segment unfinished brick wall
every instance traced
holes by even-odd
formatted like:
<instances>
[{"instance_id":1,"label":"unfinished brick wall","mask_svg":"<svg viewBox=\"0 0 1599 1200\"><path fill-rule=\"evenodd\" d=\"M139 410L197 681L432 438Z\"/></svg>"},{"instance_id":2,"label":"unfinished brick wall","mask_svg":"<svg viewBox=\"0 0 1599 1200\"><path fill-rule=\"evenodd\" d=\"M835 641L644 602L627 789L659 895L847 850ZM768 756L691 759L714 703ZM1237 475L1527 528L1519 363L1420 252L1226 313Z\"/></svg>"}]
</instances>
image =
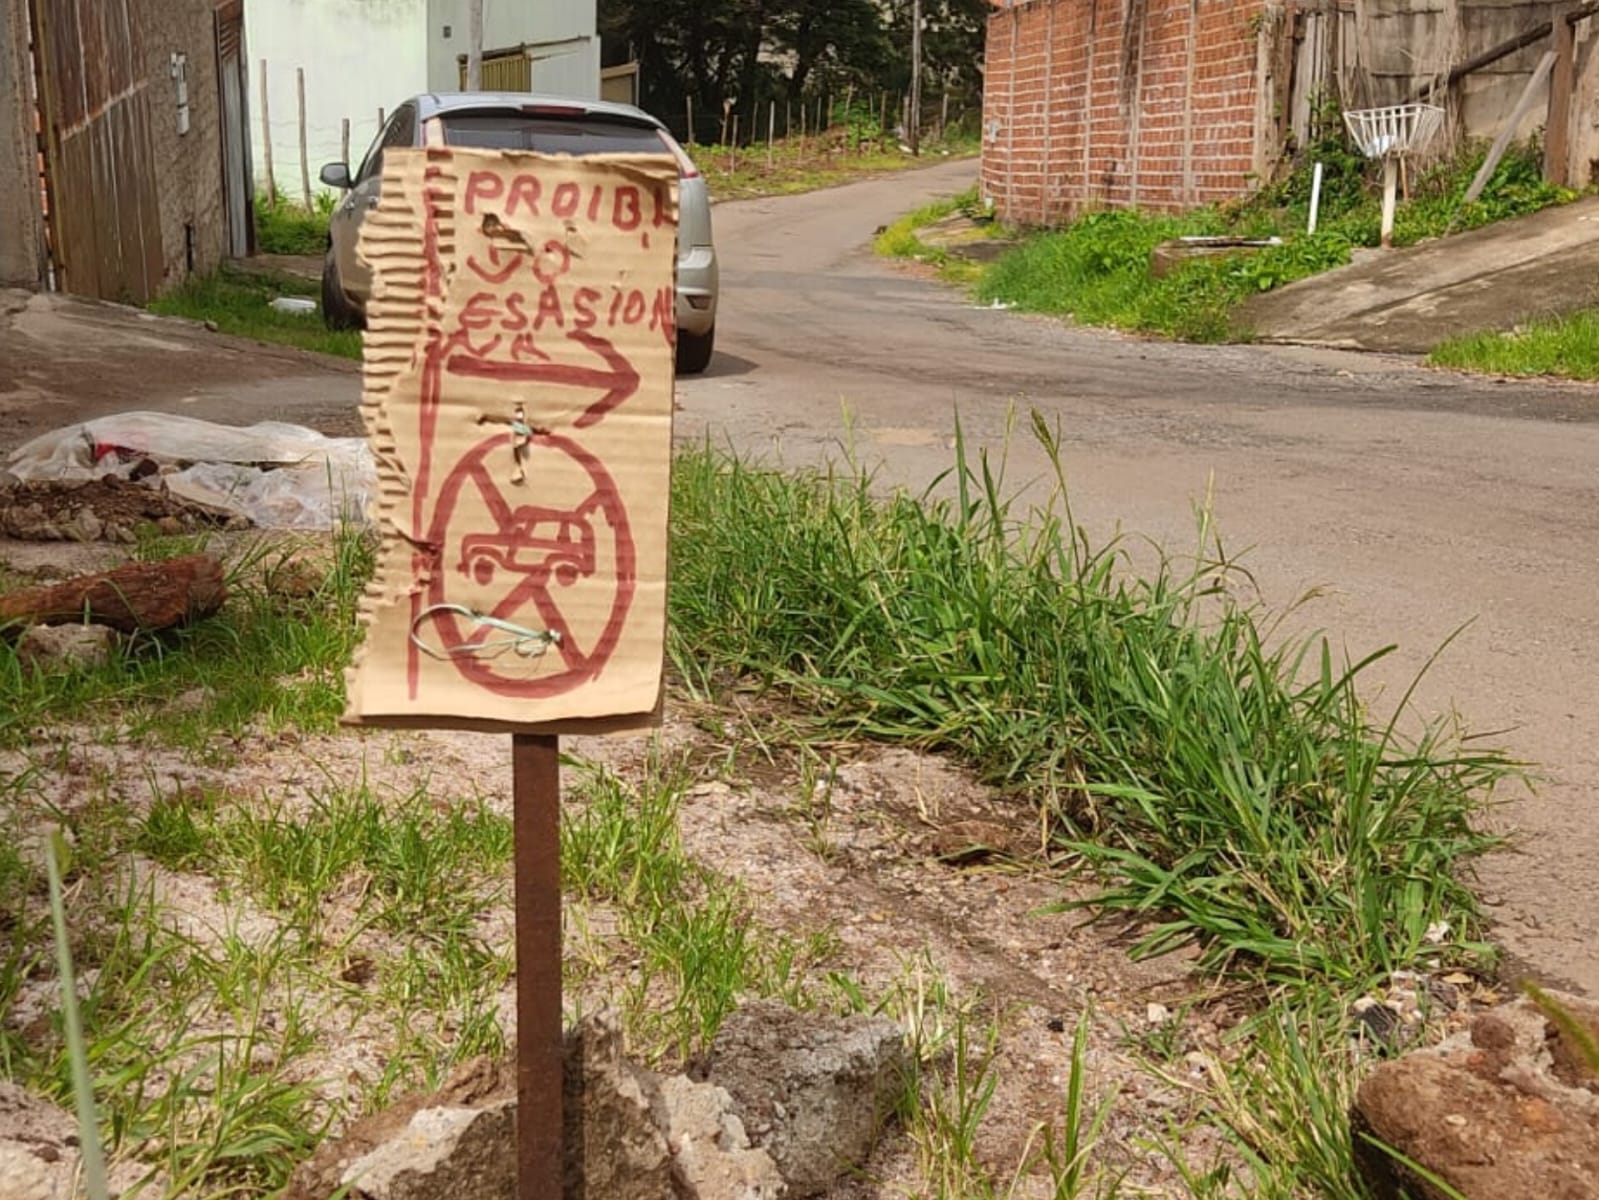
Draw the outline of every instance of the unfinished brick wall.
<instances>
[{"instance_id":1,"label":"unfinished brick wall","mask_svg":"<svg viewBox=\"0 0 1599 1200\"><path fill-rule=\"evenodd\" d=\"M1051 225L1084 208L1133 206L1168 211L1241 196L1270 165L1272 151L1271 47L1277 9L1269 0L1020 0L990 16L986 58L982 187L1005 220Z\"/></svg>"}]
</instances>

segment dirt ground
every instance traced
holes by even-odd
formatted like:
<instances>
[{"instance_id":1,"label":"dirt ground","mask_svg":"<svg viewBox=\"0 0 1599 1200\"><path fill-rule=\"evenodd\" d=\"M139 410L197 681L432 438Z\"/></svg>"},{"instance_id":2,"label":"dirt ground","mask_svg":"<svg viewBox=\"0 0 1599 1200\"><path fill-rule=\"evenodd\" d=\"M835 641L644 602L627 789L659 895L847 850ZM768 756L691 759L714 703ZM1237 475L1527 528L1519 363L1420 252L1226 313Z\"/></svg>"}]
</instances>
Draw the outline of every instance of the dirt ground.
<instances>
[{"instance_id":1,"label":"dirt ground","mask_svg":"<svg viewBox=\"0 0 1599 1200\"><path fill-rule=\"evenodd\" d=\"M1305 349L1167 346L974 307L961 295L871 257L871 232L912 207L970 185L973 165L956 163L810 195L718 205L716 219L724 286L716 360L705 377L680 381L679 435L796 465L852 453L878 467L881 481L922 486L950 465L957 412L969 447L1007 454L1016 487L1046 479L1046 464L1023 433L1029 408L1061 424L1076 517L1097 537L1122 529L1183 551L1192 547L1195 506L1210 497L1229 550L1244 555L1267 603L1280 607L1319 591L1294 620L1355 655L1398 643L1372 676L1387 689L1374 706L1392 705L1443 642L1458 635L1415 692L1421 714L1460 716L1537 766L1536 787L1508 795L1500 817L1521 836L1480 872L1495 931L1516 960L1550 981L1599 993L1599 737L1599 624L1591 600L1599 586L1599 393L1589 387L1486 381L1424 370L1408 360ZM292 419L337 433L355 432L358 376L352 368L102 306L0 297L0 449L67 420L130 408L157 408L226 420Z\"/></svg>"},{"instance_id":2,"label":"dirt ground","mask_svg":"<svg viewBox=\"0 0 1599 1200\"><path fill-rule=\"evenodd\" d=\"M705 733L691 707L673 701L656 750L697 764L679 815L686 851L748 890L760 926L798 936L826 931L835 949L815 969L848 972L872 995L882 995L913 972L941 982L955 1004L970 1004L978 1029L993 1021L1001 1031L995 1062L997 1089L978 1138L978 1158L1008 1182L1041 1123L1062 1119L1077 1014L1092 1013L1086 1060L1089 1102L1115 1101L1093 1164L1148 1197L1186 1195L1171 1164L1139 1145L1183 1126L1183 1154L1194 1165L1208 1165L1223 1148L1214 1129L1188 1124L1203 1107L1201 1089L1229 1054L1225 1035L1250 1009L1250 999L1230 999L1192 972L1186 950L1137 964L1126 958L1135 930L1054 909L1074 893L1036 854L1039 827L1027 805L1005 800L938 758L902 749L821 745L835 766L823 811L805 808L806 780L797 762L762 754L755 743ZM39 812L70 821L88 804L85 779L105 780L109 798L135 819L159 796L216 786L242 806L268 796L292 810L311 807L320 788L359 778L391 801L431 785L438 797L479 795L509 816L510 770L505 737L462 733L352 731L334 735L267 734L234 744L225 765L207 764L200 755L107 737L83 738L71 753L0 754L0 772L33 768ZM389 1048L384 1029L332 990L326 995L302 994L317 1049L295 1060L293 1078L311 1081L332 1107L354 1099L384 1071ZM135 858L128 868L154 889L163 922L203 946L228 938L268 944L281 918L207 875L175 871ZM913 1144L891 1135L859 1178L841 1181L828 1200L880 1200L923 1193ZM564 740L563 752L640 782L650 752L639 738ZM6 1019L18 1030L49 1018L55 982L43 977L26 985ZM568 1009L587 1012L615 1002L626 980L601 973L568 990ZM398 938L367 929L344 948L370 979L372 961L402 951ZM570 900L565 933L568 960L583 955L602 913ZM508 898L479 915L479 930L489 946L509 947L513 916ZM514 981L499 991L497 1007L506 1030L514 1029ZM1041 1175L1010 1193L1020 1200L1047 1195Z\"/></svg>"}]
</instances>

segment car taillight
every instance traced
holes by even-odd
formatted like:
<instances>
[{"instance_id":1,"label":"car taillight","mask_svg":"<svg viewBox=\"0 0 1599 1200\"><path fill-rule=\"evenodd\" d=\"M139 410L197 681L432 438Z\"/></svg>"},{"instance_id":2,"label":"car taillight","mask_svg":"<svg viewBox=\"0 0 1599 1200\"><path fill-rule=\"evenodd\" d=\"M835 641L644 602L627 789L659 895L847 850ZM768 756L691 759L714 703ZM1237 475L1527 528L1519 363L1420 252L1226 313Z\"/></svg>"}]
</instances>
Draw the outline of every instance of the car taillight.
<instances>
[{"instance_id":1,"label":"car taillight","mask_svg":"<svg viewBox=\"0 0 1599 1200\"><path fill-rule=\"evenodd\" d=\"M685 179L699 178L700 173L693 162L677 141L664 131L658 131L658 135L669 151L678 162L681 177Z\"/></svg>"}]
</instances>

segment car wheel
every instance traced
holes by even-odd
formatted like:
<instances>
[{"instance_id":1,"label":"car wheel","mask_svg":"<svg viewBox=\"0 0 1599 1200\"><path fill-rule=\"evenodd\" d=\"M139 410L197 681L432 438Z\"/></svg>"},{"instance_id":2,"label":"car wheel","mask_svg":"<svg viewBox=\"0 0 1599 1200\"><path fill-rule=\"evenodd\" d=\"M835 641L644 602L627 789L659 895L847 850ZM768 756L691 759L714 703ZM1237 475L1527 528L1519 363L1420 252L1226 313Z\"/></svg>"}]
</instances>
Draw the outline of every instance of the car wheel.
<instances>
[{"instance_id":1,"label":"car wheel","mask_svg":"<svg viewBox=\"0 0 1599 1200\"><path fill-rule=\"evenodd\" d=\"M364 317L347 299L339 280L336 264L331 249L325 257L321 286L321 304L323 320L327 328L334 330L354 330L364 327Z\"/></svg>"},{"instance_id":2,"label":"car wheel","mask_svg":"<svg viewBox=\"0 0 1599 1200\"><path fill-rule=\"evenodd\" d=\"M676 369L679 374L689 375L702 373L709 365L713 352L715 332L714 327L702 335L690 334L679 330L677 336L676 359Z\"/></svg>"}]
</instances>

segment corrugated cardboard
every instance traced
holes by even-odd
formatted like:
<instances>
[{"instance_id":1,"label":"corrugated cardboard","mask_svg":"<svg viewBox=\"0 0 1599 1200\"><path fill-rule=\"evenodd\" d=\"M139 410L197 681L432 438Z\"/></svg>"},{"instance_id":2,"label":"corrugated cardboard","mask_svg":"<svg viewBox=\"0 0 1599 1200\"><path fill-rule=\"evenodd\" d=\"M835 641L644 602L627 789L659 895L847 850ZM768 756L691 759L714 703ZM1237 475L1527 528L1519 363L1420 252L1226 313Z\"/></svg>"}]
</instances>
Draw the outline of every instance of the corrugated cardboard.
<instances>
[{"instance_id":1,"label":"corrugated cardboard","mask_svg":"<svg viewBox=\"0 0 1599 1200\"><path fill-rule=\"evenodd\" d=\"M375 272L365 349L364 416L380 466L378 569L361 611L367 635L349 675L347 721L358 724L479 728L552 733L643 728L657 722L662 689L672 411L677 169L671 157L563 157L433 148L385 153L381 204L364 221L360 250Z\"/></svg>"}]
</instances>

